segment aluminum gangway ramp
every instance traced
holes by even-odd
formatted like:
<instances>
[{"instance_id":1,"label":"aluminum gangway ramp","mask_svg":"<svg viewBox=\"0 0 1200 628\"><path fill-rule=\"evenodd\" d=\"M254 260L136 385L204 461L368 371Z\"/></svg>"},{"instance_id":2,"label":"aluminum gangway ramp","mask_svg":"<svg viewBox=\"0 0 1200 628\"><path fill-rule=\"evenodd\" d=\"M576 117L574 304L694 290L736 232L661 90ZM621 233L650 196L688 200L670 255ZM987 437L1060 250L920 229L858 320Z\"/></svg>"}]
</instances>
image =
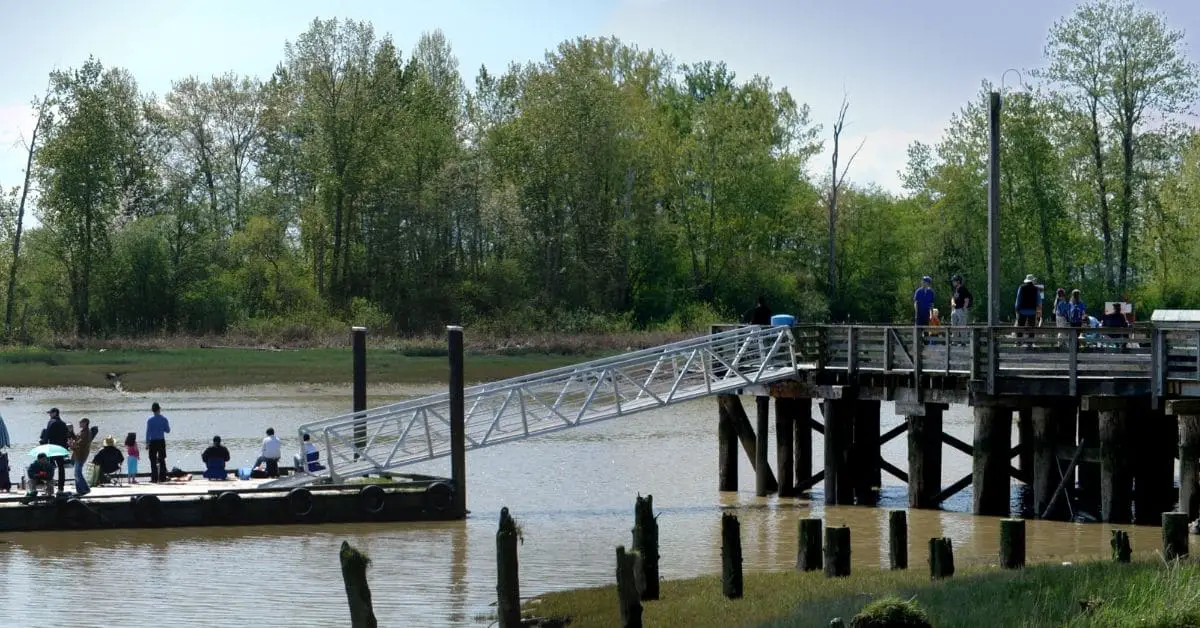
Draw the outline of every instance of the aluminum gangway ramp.
<instances>
[{"instance_id":1,"label":"aluminum gangway ramp","mask_svg":"<svg viewBox=\"0 0 1200 628\"><path fill-rule=\"evenodd\" d=\"M791 327L746 326L710 335L464 389L466 447L468 451L600 422L703 397L790 378L798 370L795 340ZM451 454L449 393L442 393L301 425L299 435L307 433L320 452L321 471L302 472L271 482L269 486L297 486L320 482L338 482L347 477L389 471Z\"/></svg>"}]
</instances>

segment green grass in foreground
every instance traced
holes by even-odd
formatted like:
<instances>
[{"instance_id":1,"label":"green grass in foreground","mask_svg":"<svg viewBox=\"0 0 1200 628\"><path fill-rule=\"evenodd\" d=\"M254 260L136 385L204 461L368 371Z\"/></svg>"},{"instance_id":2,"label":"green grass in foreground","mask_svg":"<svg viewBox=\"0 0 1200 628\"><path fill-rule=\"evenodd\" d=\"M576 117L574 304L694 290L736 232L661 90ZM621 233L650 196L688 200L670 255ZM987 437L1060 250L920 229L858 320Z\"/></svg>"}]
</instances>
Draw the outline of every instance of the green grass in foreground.
<instances>
[{"instance_id":1,"label":"green grass in foreground","mask_svg":"<svg viewBox=\"0 0 1200 628\"><path fill-rule=\"evenodd\" d=\"M1159 560L1123 565L1101 562L1071 566L1039 565L1016 571L1002 571L995 567L963 570L948 581L931 583L923 566L905 571L858 570L849 578L827 579L819 572L746 573L744 599L725 600L718 575L662 583L661 600L644 603L643 625L703 627L765 626L773 628L824 627L836 616L847 622L869 602L893 593L903 599L913 598L936 627L1015 626L1115 626L1200 627L1200 564L1165 565ZM620 625L615 586L551 593L525 606L526 615L542 617L571 617L571 628L606 627ZM1084 604L1095 610L1083 611Z\"/></svg>"},{"instance_id":2,"label":"green grass in foreground","mask_svg":"<svg viewBox=\"0 0 1200 628\"><path fill-rule=\"evenodd\" d=\"M344 383L352 380L352 356L349 348L318 348L274 351L236 348L174 348L166 349L59 350L21 349L0 350L0 382L9 387L111 386L106 373L118 373L123 389L133 391L206 388L273 383ZM446 356L410 356L387 350L367 348L368 383L430 383L447 381L448 365ZM467 355L465 366L468 381L491 381L584 361L587 357L556 355Z\"/></svg>"}]
</instances>

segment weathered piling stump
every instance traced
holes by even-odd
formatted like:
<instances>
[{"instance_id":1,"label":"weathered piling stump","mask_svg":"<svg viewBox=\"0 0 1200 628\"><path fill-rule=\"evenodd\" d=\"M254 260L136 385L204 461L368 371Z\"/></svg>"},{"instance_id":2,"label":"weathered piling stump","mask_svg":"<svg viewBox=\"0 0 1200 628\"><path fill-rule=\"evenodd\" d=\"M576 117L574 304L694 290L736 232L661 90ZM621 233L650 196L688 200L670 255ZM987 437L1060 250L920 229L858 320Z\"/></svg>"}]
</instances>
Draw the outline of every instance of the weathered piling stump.
<instances>
[{"instance_id":1,"label":"weathered piling stump","mask_svg":"<svg viewBox=\"0 0 1200 628\"><path fill-rule=\"evenodd\" d=\"M722 518L722 592L725 597L731 599L740 599L743 593L742 553L740 535L740 525L736 516L728 513L723 513Z\"/></svg>"},{"instance_id":2,"label":"weathered piling stump","mask_svg":"<svg viewBox=\"0 0 1200 628\"><path fill-rule=\"evenodd\" d=\"M642 600L659 600L659 532L656 517L653 512L653 499L651 494L644 498L639 495L636 500L635 511L635 525L632 532L633 538L632 548L640 555L640 582L645 583L638 589Z\"/></svg>"},{"instance_id":3,"label":"weathered piling stump","mask_svg":"<svg viewBox=\"0 0 1200 628\"><path fill-rule=\"evenodd\" d=\"M1127 531L1119 530L1112 530L1111 535L1110 543L1112 550L1112 558L1114 562L1123 563L1130 563L1132 551Z\"/></svg>"},{"instance_id":4,"label":"weathered piling stump","mask_svg":"<svg viewBox=\"0 0 1200 628\"><path fill-rule=\"evenodd\" d=\"M931 579L944 579L952 576L955 570L953 556L952 544L950 538L931 538L929 542L929 564Z\"/></svg>"},{"instance_id":5,"label":"weathered piling stump","mask_svg":"<svg viewBox=\"0 0 1200 628\"><path fill-rule=\"evenodd\" d=\"M907 569L908 563L908 537L906 512L902 510L894 510L889 512L889 544L888 549L890 569L895 570Z\"/></svg>"},{"instance_id":6,"label":"weathered piling stump","mask_svg":"<svg viewBox=\"0 0 1200 628\"><path fill-rule=\"evenodd\" d=\"M621 628L642 628L642 607L636 581L637 559L637 552L626 552L625 546L617 546L616 551L616 574L618 598L620 613Z\"/></svg>"},{"instance_id":7,"label":"weathered piling stump","mask_svg":"<svg viewBox=\"0 0 1200 628\"><path fill-rule=\"evenodd\" d=\"M794 418L795 412L793 408L799 401L790 398L780 397L775 399L775 416L777 461L778 473L778 496L783 497L789 497L795 495L794 456L794 431L796 427ZM809 429L806 421L800 429Z\"/></svg>"},{"instance_id":8,"label":"weathered piling stump","mask_svg":"<svg viewBox=\"0 0 1200 628\"><path fill-rule=\"evenodd\" d=\"M798 521L798 545L796 569L802 571L815 571L823 568L822 527L822 519L806 518Z\"/></svg>"},{"instance_id":9,"label":"weathered piling stump","mask_svg":"<svg viewBox=\"0 0 1200 628\"><path fill-rule=\"evenodd\" d=\"M933 499L941 492L943 406L936 404L924 404L924 416L906 416L907 429L909 474L908 489L909 506L916 508L937 508L939 504Z\"/></svg>"},{"instance_id":10,"label":"weathered piling stump","mask_svg":"<svg viewBox=\"0 0 1200 628\"><path fill-rule=\"evenodd\" d=\"M842 526L840 527L827 527L825 531L825 546L824 569L826 577L845 577L851 574L851 536L849 527Z\"/></svg>"},{"instance_id":11,"label":"weathered piling stump","mask_svg":"<svg viewBox=\"0 0 1200 628\"><path fill-rule=\"evenodd\" d=\"M1010 512L1010 454L1012 410L991 406L974 406L975 425L973 453L973 471L972 482L974 495L973 512L978 515L1007 516Z\"/></svg>"},{"instance_id":12,"label":"weathered piling stump","mask_svg":"<svg viewBox=\"0 0 1200 628\"><path fill-rule=\"evenodd\" d=\"M1163 549L1163 559L1172 560L1185 557L1189 554L1188 537L1188 514L1181 512L1168 512L1162 514L1161 521Z\"/></svg>"},{"instance_id":13,"label":"weathered piling stump","mask_svg":"<svg viewBox=\"0 0 1200 628\"><path fill-rule=\"evenodd\" d=\"M344 540L340 550L339 556L346 594L349 602L352 628L377 628L377 622L373 609L370 591L366 575L366 570L370 563L368 556L352 546Z\"/></svg>"},{"instance_id":14,"label":"weathered piling stump","mask_svg":"<svg viewBox=\"0 0 1200 628\"><path fill-rule=\"evenodd\" d=\"M1024 567L1026 560L1026 527L1024 519L1005 519L1000 521L1000 542L999 555L1001 568L1014 569Z\"/></svg>"},{"instance_id":15,"label":"weathered piling stump","mask_svg":"<svg viewBox=\"0 0 1200 628\"><path fill-rule=\"evenodd\" d=\"M719 415L718 432L718 471L719 491L736 492L738 488L738 475L739 445L737 433L734 423L727 410L725 404L718 402Z\"/></svg>"},{"instance_id":16,"label":"weathered piling stump","mask_svg":"<svg viewBox=\"0 0 1200 628\"><path fill-rule=\"evenodd\" d=\"M1179 510L1187 515L1189 520L1195 520L1200 514L1200 415L1179 415L1178 421L1179 463Z\"/></svg>"},{"instance_id":17,"label":"weathered piling stump","mask_svg":"<svg viewBox=\"0 0 1200 628\"><path fill-rule=\"evenodd\" d=\"M496 537L497 557L497 595L497 610L499 625L503 628L516 628L521 626L519 572L517 545L521 535L507 507L502 507L500 515L499 525Z\"/></svg>"}]
</instances>

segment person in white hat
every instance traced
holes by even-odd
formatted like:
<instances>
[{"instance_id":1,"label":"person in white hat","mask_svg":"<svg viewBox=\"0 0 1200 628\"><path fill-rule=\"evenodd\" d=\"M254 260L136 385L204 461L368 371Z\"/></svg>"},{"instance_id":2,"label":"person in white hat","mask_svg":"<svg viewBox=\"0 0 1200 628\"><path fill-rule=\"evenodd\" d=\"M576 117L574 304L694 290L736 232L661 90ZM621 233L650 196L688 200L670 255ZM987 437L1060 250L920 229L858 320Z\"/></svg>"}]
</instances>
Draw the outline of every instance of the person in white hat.
<instances>
[{"instance_id":1,"label":"person in white hat","mask_svg":"<svg viewBox=\"0 0 1200 628\"><path fill-rule=\"evenodd\" d=\"M1035 284L1036 280L1033 274L1028 274L1018 289L1014 306L1016 311L1018 327L1036 327L1040 316L1042 301L1042 295L1040 289Z\"/></svg>"}]
</instances>

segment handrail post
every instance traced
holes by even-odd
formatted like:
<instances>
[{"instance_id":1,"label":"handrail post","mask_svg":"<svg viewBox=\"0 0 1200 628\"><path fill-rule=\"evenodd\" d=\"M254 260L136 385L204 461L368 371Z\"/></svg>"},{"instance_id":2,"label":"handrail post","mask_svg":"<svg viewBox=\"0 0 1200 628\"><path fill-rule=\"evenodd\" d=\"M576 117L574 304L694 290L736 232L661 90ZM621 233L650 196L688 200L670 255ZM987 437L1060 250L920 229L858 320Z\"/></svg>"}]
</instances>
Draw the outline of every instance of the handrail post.
<instances>
[{"instance_id":1,"label":"handrail post","mask_svg":"<svg viewBox=\"0 0 1200 628\"><path fill-rule=\"evenodd\" d=\"M923 398L920 377L921 379L921 368L922 362L921 355L921 351L924 344L921 333L921 328L914 325L913 352L913 384L916 395L916 400L919 404Z\"/></svg>"},{"instance_id":2,"label":"handrail post","mask_svg":"<svg viewBox=\"0 0 1200 628\"><path fill-rule=\"evenodd\" d=\"M969 331L970 355L970 379L976 382L979 378L979 364L980 358L979 354L980 340L978 328L972 327Z\"/></svg>"},{"instance_id":3,"label":"handrail post","mask_svg":"<svg viewBox=\"0 0 1200 628\"><path fill-rule=\"evenodd\" d=\"M1073 397L1077 394L1078 360L1078 343L1079 345L1078 333L1072 326L1068 335L1069 369L1069 395Z\"/></svg>"},{"instance_id":4,"label":"handrail post","mask_svg":"<svg viewBox=\"0 0 1200 628\"><path fill-rule=\"evenodd\" d=\"M883 327L884 352L884 373L891 373L892 369L893 356L892 333L892 326Z\"/></svg>"},{"instance_id":5,"label":"handrail post","mask_svg":"<svg viewBox=\"0 0 1200 628\"><path fill-rule=\"evenodd\" d=\"M943 339L945 346L945 375L949 376L951 372L951 368L952 334L949 327L943 327Z\"/></svg>"},{"instance_id":6,"label":"handrail post","mask_svg":"<svg viewBox=\"0 0 1200 628\"><path fill-rule=\"evenodd\" d=\"M329 472L330 481L333 485L339 483L339 478L335 468L334 458L332 446L332 442L329 432L329 428L325 428L323 432L326 446L327 458L325 462ZM302 450L301 463L307 472L308 467L307 452L303 452L303 445Z\"/></svg>"},{"instance_id":7,"label":"handrail post","mask_svg":"<svg viewBox=\"0 0 1200 628\"><path fill-rule=\"evenodd\" d=\"M998 342L996 336L997 328L988 326L988 361L987 384L988 395L992 395L996 394L996 381L999 369Z\"/></svg>"},{"instance_id":8,"label":"handrail post","mask_svg":"<svg viewBox=\"0 0 1200 628\"><path fill-rule=\"evenodd\" d=\"M847 373L853 376L857 371L858 363L856 329L853 325L847 327Z\"/></svg>"}]
</instances>

